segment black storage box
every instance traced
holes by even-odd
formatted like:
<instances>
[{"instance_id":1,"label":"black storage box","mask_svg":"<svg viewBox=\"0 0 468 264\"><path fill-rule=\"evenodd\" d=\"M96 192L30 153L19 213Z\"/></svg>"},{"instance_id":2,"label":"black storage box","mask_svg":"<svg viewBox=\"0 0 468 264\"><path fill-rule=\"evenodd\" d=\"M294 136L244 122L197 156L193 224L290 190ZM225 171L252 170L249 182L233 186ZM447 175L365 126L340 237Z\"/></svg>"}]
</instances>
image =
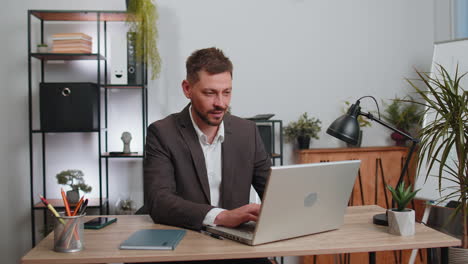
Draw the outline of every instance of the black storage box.
<instances>
[{"instance_id":1,"label":"black storage box","mask_svg":"<svg viewBox=\"0 0 468 264\"><path fill-rule=\"evenodd\" d=\"M45 132L82 132L97 131L99 128L99 87L94 83L40 83L40 118L41 130Z\"/></svg>"}]
</instances>

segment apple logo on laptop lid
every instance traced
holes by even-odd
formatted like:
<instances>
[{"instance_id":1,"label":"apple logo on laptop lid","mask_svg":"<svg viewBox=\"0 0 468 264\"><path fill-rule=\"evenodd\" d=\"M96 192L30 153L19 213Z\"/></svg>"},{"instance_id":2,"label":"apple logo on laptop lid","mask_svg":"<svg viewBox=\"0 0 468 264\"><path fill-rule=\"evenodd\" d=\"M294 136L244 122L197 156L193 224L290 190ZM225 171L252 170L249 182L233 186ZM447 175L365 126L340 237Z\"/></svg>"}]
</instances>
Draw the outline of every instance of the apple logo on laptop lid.
<instances>
[{"instance_id":1,"label":"apple logo on laptop lid","mask_svg":"<svg viewBox=\"0 0 468 264\"><path fill-rule=\"evenodd\" d=\"M306 207L310 207L314 205L317 200L317 194L318 193L314 192L309 194L304 198L304 206Z\"/></svg>"}]
</instances>

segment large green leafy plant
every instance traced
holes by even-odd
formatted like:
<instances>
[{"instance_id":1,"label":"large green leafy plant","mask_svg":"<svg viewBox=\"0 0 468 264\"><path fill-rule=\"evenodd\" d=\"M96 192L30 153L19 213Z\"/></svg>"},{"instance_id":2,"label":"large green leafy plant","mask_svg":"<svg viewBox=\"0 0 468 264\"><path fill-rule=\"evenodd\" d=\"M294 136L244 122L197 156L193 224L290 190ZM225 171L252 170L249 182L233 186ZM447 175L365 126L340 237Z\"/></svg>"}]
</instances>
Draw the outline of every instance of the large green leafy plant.
<instances>
[{"instance_id":1,"label":"large green leafy plant","mask_svg":"<svg viewBox=\"0 0 468 264\"><path fill-rule=\"evenodd\" d=\"M419 169L424 163L427 167L426 180L429 175L433 167L437 169L437 175L439 183L439 191L442 187L442 179L446 179L457 185L441 200L448 200L457 197L460 203L454 212L462 214L463 227L462 248L468 248L468 220L467 216L468 212L467 202L468 194L468 119L468 92L460 86L460 81L467 73L459 75L458 64L453 77L442 65L437 65L438 76L432 77L426 73L416 71L420 81L424 84L424 89L418 87L414 81L407 80L416 92L424 101L423 105L426 106L425 113L435 117L433 120L427 122L420 132L421 144L419 152ZM456 160L449 158L454 148L456 155ZM451 177L444 176L443 171L448 173Z\"/></svg>"},{"instance_id":2,"label":"large green leafy plant","mask_svg":"<svg viewBox=\"0 0 468 264\"><path fill-rule=\"evenodd\" d=\"M298 121L294 121L289 123L289 125L285 127L284 132L285 136L288 141L293 141L299 137L308 137L312 138L319 139L318 134L321 129L321 125L320 127L321 121L313 117L311 119L306 112L301 115Z\"/></svg>"},{"instance_id":3,"label":"large green leafy plant","mask_svg":"<svg viewBox=\"0 0 468 264\"><path fill-rule=\"evenodd\" d=\"M137 60L142 61L150 66L151 66L151 79L157 78L161 70L161 60L157 46L158 36L158 31L156 22L159 17L156 4L149 0L128 0L127 14L127 21L131 32L135 32L135 52Z\"/></svg>"}]
</instances>

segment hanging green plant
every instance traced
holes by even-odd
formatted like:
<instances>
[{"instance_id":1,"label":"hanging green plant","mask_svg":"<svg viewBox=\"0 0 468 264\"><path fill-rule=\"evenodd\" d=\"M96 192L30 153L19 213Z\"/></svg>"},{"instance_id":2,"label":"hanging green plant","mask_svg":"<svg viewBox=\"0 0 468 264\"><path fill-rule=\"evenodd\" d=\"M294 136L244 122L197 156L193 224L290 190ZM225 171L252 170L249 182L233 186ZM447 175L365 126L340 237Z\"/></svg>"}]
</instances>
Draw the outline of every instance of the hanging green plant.
<instances>
[{"instance_id":1,"label":"hanging green plant","mask_svg":"<svg viewBox=\"0 0 468 264\"><path fill-rule=\"evenodd\" d=\"M157 46L158 36L158 31L156 23L159 16L157 10L156 3L150 0L128 0L127 17L127 22L131 32L135 32L135 54L138 61L142 62L151 67L151 79L153 80L158 77L161 70L161 60Z\"/></svg>"}]
</instances>

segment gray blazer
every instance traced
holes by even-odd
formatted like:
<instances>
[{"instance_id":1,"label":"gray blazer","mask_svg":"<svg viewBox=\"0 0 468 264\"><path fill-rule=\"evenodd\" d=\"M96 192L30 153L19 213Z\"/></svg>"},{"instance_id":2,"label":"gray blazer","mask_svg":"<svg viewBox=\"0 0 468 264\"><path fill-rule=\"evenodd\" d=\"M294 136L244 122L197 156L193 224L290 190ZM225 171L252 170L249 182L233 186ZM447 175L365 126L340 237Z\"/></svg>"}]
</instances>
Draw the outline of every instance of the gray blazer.
<instances>
[{"instance_id":1,"label":"gray blazer","mask_svg":"<svg viewBox=\"0 0 468 264\"><path fill-rule=\"evenodd\" d=\"M152 123L148 128L144 166L144 181L145 207L155 222L198 230L202 228L202 222L208 211L214 207L210 205L210 193L204 155L189 115L189 105L182 112L171 115L162 120ZM264 189L271 165L270 157L265 150L257 128L254 122L227 114L224 116L225 138L222 144L222 178L220 198L221 207L227 209L233 209L249 203L250 187L252 184L259 195L263 196Z\"/></svg>"}]
</instances>

